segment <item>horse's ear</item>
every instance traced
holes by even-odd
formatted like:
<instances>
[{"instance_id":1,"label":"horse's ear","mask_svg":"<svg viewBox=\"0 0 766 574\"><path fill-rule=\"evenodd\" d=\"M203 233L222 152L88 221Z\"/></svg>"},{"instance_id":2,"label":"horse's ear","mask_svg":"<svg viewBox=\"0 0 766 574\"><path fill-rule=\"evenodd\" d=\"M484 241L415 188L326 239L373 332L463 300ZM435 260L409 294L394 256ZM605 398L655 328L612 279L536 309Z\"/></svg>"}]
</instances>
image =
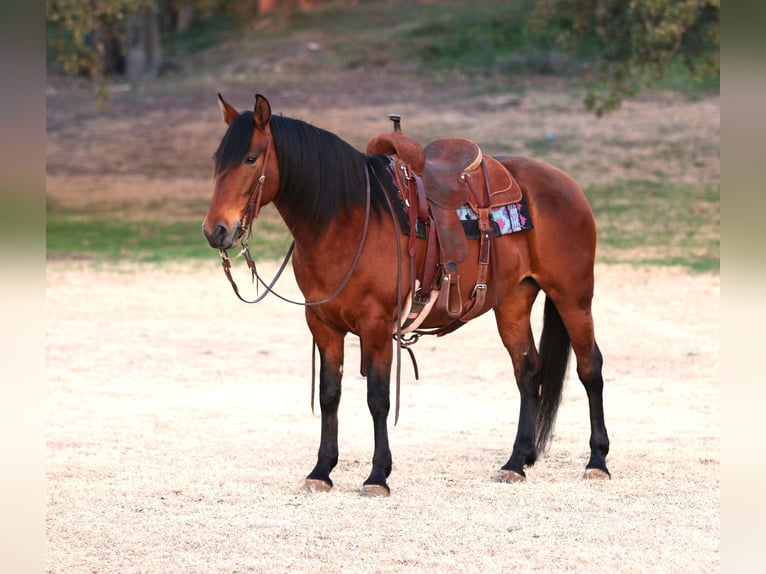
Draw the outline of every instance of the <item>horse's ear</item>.
<instances>
[{"instance_id":1,"label":"horse's ear","mask_svg":"<svg viewBox=\"0 0 766 574\"><path fill-rule=\"evenodd\" d=\"M238 111L235 109L225 101L220 93L218 93L218 103L222 113L224 122L228 125L239 115Z\"/></svg>"},{"instance_id":2,"label":"horse's ear","mask_svg":"<svg viewBox=\"0 0 766 574\"><path fill-rule=\"evenodd\" d=\"M268 126L271 116L271 108L267 99L262 94L256 94L255 97L254 118L255 124L257 129L262 130Z\"/></svg>"}]
</instances>

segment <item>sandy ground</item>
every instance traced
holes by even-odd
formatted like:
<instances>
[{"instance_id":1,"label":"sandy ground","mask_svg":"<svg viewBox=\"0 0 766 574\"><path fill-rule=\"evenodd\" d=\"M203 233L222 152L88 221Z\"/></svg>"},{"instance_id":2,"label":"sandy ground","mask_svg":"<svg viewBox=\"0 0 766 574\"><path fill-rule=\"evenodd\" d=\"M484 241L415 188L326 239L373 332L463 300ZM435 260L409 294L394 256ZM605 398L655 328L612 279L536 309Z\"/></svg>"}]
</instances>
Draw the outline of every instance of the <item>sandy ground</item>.
<instances>
[{"instance_id":1,"label":"sandy ground","mask_svg":"<svg viewBox=\"0 0 766 574\"><path fill-rule=\"evenodd\" d=\"M580 479L588 452L588 419L586 395L571 369L552 445L521 485L500 484L492 480L509 455L516 428L518 400L510 364L489 317L482 317L445 339L422 339L415 347L422 379L414 381L410 364L403 364L402 415L391 435L394 463L390 499L367 499L358 495L372 456L372 428L358 366L358 340L349 336L340 435L340 462L333 475L337 488L326 494L302 492L300 482L313 465L319 437L319 417L310 413L310 340L301 309L270 298L253 308L234 297L212 251L210 261L186 265L98 267L73 261L47 262L48 482L48 572L508 572L711 572L720 570L719 277L658 268L598 267L594 312L599 343L605 358L605 405L612 446L608 460L613 480L593 482ZM279 285L288 294L297 292L289 277Z\"/></svg>"}]
</instances>

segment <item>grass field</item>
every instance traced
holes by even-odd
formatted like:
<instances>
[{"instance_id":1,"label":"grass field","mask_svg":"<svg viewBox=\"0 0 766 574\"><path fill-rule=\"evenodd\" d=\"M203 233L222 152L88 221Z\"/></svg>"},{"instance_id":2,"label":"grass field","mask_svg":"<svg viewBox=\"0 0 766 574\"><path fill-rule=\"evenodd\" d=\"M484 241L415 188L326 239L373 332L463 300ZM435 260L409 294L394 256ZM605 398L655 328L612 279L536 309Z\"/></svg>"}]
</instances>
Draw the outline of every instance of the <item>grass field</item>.
<instances>
[{"instance_id":1,"label":"grass field","mask_svg":"<svg viewBox=\"0 0 766 574\"><path fill-rule=\"evenodd\" d=\"M720 266L719 199L718 189L663 185L652 182L630 181L589 187L585 190L596 217L599 234L599 260L606 263L630 263L642 265L679 265L698 271L718 271ZM53 208L48 212L47 229L47 245L49 258L83 257L112 262L122 259L156 262L194 258L211 258L210 249L201 242L200 219L178 219L169 223L153 220L125 220L114 214L104 217L93 212L71 213ZM258 222L251 246L262 259L275 259L286 251L290 241L286 228L275 217Z\"/></svg>"}]
</instances>

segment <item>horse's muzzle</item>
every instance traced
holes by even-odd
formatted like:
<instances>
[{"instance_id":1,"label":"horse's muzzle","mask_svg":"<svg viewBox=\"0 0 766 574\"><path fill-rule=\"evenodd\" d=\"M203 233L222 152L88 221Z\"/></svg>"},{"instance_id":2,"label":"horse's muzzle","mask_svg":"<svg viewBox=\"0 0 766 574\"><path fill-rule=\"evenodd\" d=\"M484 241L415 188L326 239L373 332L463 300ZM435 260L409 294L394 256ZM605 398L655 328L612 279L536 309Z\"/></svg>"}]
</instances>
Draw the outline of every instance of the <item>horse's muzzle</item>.
<instances>
[{"instance_id":1,"label":"horse's muzzle","mask_svg":"<svg viewBox=\"0 0 766 574\"><path fill-rule=\"evenodd\" d=\"M232 247L236 240L239 227L239 221L230 229L225 225L220 223L213 225L209 231L206 222L203 222L202 229L204 235L211 247L217 249L228 249Z\"/></svg>"}]
</instances>

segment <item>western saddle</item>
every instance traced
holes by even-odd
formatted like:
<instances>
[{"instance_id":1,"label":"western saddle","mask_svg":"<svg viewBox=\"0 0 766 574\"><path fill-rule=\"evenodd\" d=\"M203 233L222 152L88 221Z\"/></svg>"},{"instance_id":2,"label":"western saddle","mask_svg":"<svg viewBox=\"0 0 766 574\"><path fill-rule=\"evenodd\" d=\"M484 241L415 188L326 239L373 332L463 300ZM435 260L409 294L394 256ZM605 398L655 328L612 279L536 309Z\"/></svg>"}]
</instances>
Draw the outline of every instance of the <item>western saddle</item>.
<instances>
[{"instance_id":1,"label":"western saddle","mask_svg":"<svg viewBox=\"0 0 766 574\"><path fill-rule=\"evenodd\" d=\"M490 246L494 236L489 214L492 209L521 201L522 195L519 185L506 168L498 160L483 154L476 143L465 138L451 137L436 139L424 147L401 132L399 115L390 114L395 130L374 137L368 142L367 153L391 156L400 197L406 208L410 226L408 249L411 263L410 308L399 330L403 334L414 331L425 319L435 304L437 312L452 321L448 326L436 331L437 335L450 332L476 316L484 307L490 258ZM480 239L477 281L465 306L460 293L458 267L468 254L468 241L456 210L466 204L478 215ZM426 230L426 250L422 269L417 273L415 267L416 226L420 221Z\"/></svg>"}]
</instances>

